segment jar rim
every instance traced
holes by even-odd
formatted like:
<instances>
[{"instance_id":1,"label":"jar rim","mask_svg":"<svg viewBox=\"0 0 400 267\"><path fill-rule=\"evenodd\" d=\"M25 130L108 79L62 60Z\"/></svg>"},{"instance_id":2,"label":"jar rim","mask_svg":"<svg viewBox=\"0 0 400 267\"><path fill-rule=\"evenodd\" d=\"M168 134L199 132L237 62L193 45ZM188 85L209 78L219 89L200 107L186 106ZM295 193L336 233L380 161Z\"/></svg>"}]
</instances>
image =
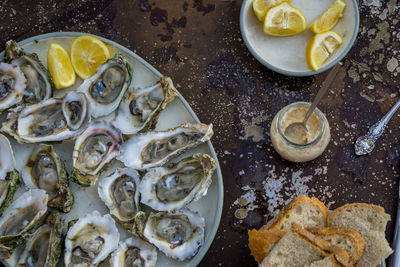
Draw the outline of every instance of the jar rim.
<instances>
[{"instance_id":1,"label":"jar rim","mask_svg":"<svg viewBox=\"0 0 400 267\"><path fill-rule=\"evenodd\" d=\"M305 108L309 108L312 104L308 102L304 102L300 101L302 102L295 102L288 105L281 109L280 114L277 121L277 125L278 131L281 137L289 144L293 146L298 147L304 148L309 147L319 142L323 135L325 131L326 123L325 124L325 119L322 112L316 107L314 111L313 112L321 122L321 128L320 132L316 138L310 142L305 144L298 144L288 139L282 131L281 127L283 116L291 109L295 107L300 108L304 107Z\"/></svg>"}]
</instances>

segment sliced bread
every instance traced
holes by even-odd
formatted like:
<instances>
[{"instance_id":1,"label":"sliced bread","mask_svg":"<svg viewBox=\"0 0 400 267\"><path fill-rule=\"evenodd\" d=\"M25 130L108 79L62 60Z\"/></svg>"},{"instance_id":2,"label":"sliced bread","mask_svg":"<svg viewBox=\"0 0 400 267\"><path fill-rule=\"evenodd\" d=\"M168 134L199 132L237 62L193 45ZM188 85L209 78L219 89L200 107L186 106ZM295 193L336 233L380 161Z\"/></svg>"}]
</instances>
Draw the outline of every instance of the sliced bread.
<instances>
[{"instance_id":1,"label":"sliced bread","mask_svg":"<svg viewBox=\"0 0 400 267\"><path fill-rule=\"evenodd\" d=\"M330 255L325 252L317 246L312 243L297 232L295 228L291 228L275 245L261 263L260 267L285 267L289 266L294 267L302 267L313 262L318 261Z\"/></svg>"},{"instance_id":2,"label":"sliced bread","mask_svg":"<svg viewBox=\"0 0 400 267\"><path fill-rule=\"evenodd\" d=\"M375 267L393 252L385 238L385 231L387 222L390 220L390 215L386 214L382 207L370 204L360 203L355 203L351 204L347 204L334 210L328 217L328 226L347 228L355 230L361 235L365 242L365 247L364 252L358 262L358 267Z\"/></svg>"},{"instance_id":3,"label":"sliced bread","mask_svg":"<svg viewBox=\"0 0 400 267\"><path fill-rule=\"evenodd\" d=\"M364 249L364 240L359 233L354 230L342 228L332 227L311 227L306 229L307 230L322 239L345 250L349 255L350 258L349 261L352 264L356 264L362 256Z\"/></svg>"},{"instance_id":4,"label":"sliced bread","mask_svg":"<svg viewBox=\"0 0 400 267\"><path fill-rule=\"evenodd\" d=\"M254 229L248 232L249 236L249 246L251 253L259 264L268 254L268 253L274 245L288 230L293 222L297 223L304 227L321 226L319 227L325 226L328 213L329 213L327 207L315 197L310 198L303 195L293 199L290 203L283 207L279 213L258 231Z\"/></svg>"},{"instance_id":5,"label":"sliced bread","mask_svg":"<svg viewBox=\"0 0 400 267\"><path fill-rule=\"evenodd\" d=\"M321 260L315 261L310 264L307 264L303 267L342 267L342 265L335 259L334 255L329 255L331 256L326 257Z\"/></svg>"},{"instance_id":6,"label":"sliced bread","mask_svg":"<svg viewBox=\"0 0 400 267\"><path fill-rule=\"evenodd\" d=\"M321 201L314 197L310 198L306 196L302 195L293 199L290 203L283 207L281 211L263 227L259 230L275 229L283 231L287 231L291 226L292 223L294 222L304 227L310 227L317 226L321 227L326 226L326 220L329 213L328 209Z\"/></svg>"},{"instance_id":7,"label":"sliced bread","mask_svg":"<svg viewBox=\"0 0 400 267\"><path fill-rule=\"evenodd\" d=\"M261 263L271 249L272 249L273 245L283 237L285 233L284 231L274 230L269 230L259 231L254 229L248 231L249 239L248 238L249 244L249 248L253 256L258 263Z\"/></svg>"}]
</instances>

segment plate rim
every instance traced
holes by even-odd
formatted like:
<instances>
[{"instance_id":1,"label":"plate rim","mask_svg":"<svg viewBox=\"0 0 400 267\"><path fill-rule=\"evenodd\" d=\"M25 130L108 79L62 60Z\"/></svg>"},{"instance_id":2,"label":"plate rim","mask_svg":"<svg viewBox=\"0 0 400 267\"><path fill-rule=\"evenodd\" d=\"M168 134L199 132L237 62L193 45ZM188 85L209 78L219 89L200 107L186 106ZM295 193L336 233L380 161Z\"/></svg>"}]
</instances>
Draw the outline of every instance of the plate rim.
<instances>
[{"instance_id":1,"label":"plate rim","mask_svg":"<svg viewBox=\"0 0 400 267\"><path fill-rule=\"evenodd\" d=\"M253 48L250 43L245 32L244 19L245 7L247 3L254 0L243 0L240 11L240 27L241 35L244 41L247 48L254 57L262 64L269 69L284 75L289 76L302 77L315 75L319 73L323 72L329 69L335 65L345 57L353 46L359 31L359 22L360 18L358 5L356 0L351 0L355 11L355 25L352 36L348 45L337 58L330 63L316 71L308 70L310 71L302 72L290 71L282 69L271 64L260 56Z\"/></svg>"},{"instance_id":2,"label":"plate rim","mask_svg":"<svg viewBox=\"0 0 400 267\"><path fill-rule=\"evenodd\" d=\"M216 214L214 218L214 223L209 230L209 235L200 249L196 256L189 261L188 266L195 267L201 262L214 240L219 227L222 214L223 206L224 191L222 174L218 158L211 141L206 141L212 157L213 157L216 162L217 166L216 170L218 186L217 190L218 194L218 200ZM145 67L159 78L163 76L160 72L149 63L137 54L129 49L109 39L94 34L81 32L70 32L60 31L58 32L54 32L37 35L30 37L18 42L20 46L43 39L59 37L77 37L83 35L89 35L99 39L105 43L113 46L127 54L145 66ZM190 114L196 123L201 123L197 116L179 91L178 97ZM4 58L5 50L0 53L0 59Z\"/></svg>"}]
</instances>

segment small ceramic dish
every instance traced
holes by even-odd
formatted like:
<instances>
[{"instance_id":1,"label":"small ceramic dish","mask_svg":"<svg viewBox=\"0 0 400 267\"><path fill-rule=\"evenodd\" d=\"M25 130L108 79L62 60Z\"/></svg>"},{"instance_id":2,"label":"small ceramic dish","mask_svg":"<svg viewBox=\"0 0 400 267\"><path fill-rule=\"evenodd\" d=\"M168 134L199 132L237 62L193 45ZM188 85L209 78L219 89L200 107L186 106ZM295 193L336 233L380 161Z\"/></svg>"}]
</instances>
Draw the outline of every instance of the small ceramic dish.
<instances>
[{"instance_id":1,"label":"small ceramic dish","mask_svg":"<svg viewBox=\"0 0 400 267\"><path fill-rule=\"evenodd\" d=\"M342 17L332 30L338 33L343 39L343 43L328 59L318 71L311 70L306 63L305 54L307 43L315 35L309 30L295 36L285 37L274 37L267 35L263 32L263 24L258 20L253 11L252 4L252 0L244 0L241 8L240 21L241 34L249 50L256 59L268 68L285 75L292 76L310 76L324 71L332 67L338 62L347 54L354 43L359 29L359 15L358 6L356 0L344 0L347 4ZM335 1L333 0L321 0L317 1L307 0L295 0L290 4L297 8L303 13L306 18L308 25L329 6Z\"/></svg>"}]
</instances>

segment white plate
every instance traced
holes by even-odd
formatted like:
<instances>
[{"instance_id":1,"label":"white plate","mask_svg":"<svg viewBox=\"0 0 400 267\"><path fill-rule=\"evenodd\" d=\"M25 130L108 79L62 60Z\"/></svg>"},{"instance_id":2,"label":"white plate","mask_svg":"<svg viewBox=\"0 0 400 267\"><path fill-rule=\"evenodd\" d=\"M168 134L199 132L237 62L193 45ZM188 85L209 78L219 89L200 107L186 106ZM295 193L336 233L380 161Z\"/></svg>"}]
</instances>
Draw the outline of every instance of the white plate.
<instances>
[{"instance_id":1,"label":"white plate","mask_svg":"<svg viewBox=\"0 0 400 267\"><path fill-rule=\"evenodd\" d=\"M205 235L205 242L195 257L190 260L179 262L167 258L162 252L158 252L158 257L157 266L197 266L209 248L213 240L219 225L222 210L223 196L223 188L222 177L219 165L213 177L213 181L208 191L207 195L196 202L189 205L189 208L200 213L205 219L206 226ZM87 188L82 187L74 183L70 182L71 189L75 197L75 203L71 212L65 215L66 222L73 219L81 217L94 210L98 210L102 214L108 213L107 208L99 198L97 192L97 184ZM104 41L109 47L111 55L118 51L124 53L132 65L134 70L133 76L134 86L139 87L151 85L158 81L161 76L161 74L141 58L129 50L109 40L96 36L98 38ZM83 35L83 33L77 33L59 32L35 36L19 43L28 52L34 52L38 54L42 62L47 66L46 55L49 44L53 42L60 44L69 51L70 45L72 41L76 36ZM157 125L156 130L166 129L177 126L184 122L199 122L199 120L180 94L161 114ZM17 170L23 169L23 159L27 158L35 146L31 144L18 144L14 139L10 137L17 163ZM56 151L61 158L65 160L68 171L71 171L71 160L74 141L68 141L61 144L53 144ZM209 154L218 162L211 141L183 154L180 158L187 156L193 153L205 153ZM14 266L21 248L18 248L11 258L4 263L9 266ZM75 89L82 81L77 81L73 88L66 90L59 90L55 92L55 96L59 96L64 95L67 91ZM121 240L124 240L128 234L120 227ZM26 190L21 187L17 192L14 199ZM0 122L4 122L5 114L0 116ZM4 57L4 53L0 53L0 59ZM112 172L113 165L108 173ZM63 262L62 257L59 262ZM64 265L59 263L59 267Z\"/></svg>"},{"instance_id":2,"label":"white plate","mask_svg":"<svg viewBox=\"0 0 400 267\"><path fill-rule=\"evenodd\" d=\"M263 23L260 22L255 15L252 8L252 0L244 0L242 4L240 16L240 23L241 33L248 48L254 57L264 65L270 69L283 74L291 76L310 76L324 71L330 68L343 58L349 51L355 40L358 32L359 24L359 14L356 0L344 0L347 5L345 9L343 17L332 30L338 33L343 39L343 43L323 65L319 70L315 72L308 68L305 57L305 52L307 44L314 34L308 30L298 35L287 37L274 37L266 35L263 31ZM290 4L298 9L305 15L308 25L331 4L335 1L333 0L295 0Z\"/></svg>"}]
</instances>

